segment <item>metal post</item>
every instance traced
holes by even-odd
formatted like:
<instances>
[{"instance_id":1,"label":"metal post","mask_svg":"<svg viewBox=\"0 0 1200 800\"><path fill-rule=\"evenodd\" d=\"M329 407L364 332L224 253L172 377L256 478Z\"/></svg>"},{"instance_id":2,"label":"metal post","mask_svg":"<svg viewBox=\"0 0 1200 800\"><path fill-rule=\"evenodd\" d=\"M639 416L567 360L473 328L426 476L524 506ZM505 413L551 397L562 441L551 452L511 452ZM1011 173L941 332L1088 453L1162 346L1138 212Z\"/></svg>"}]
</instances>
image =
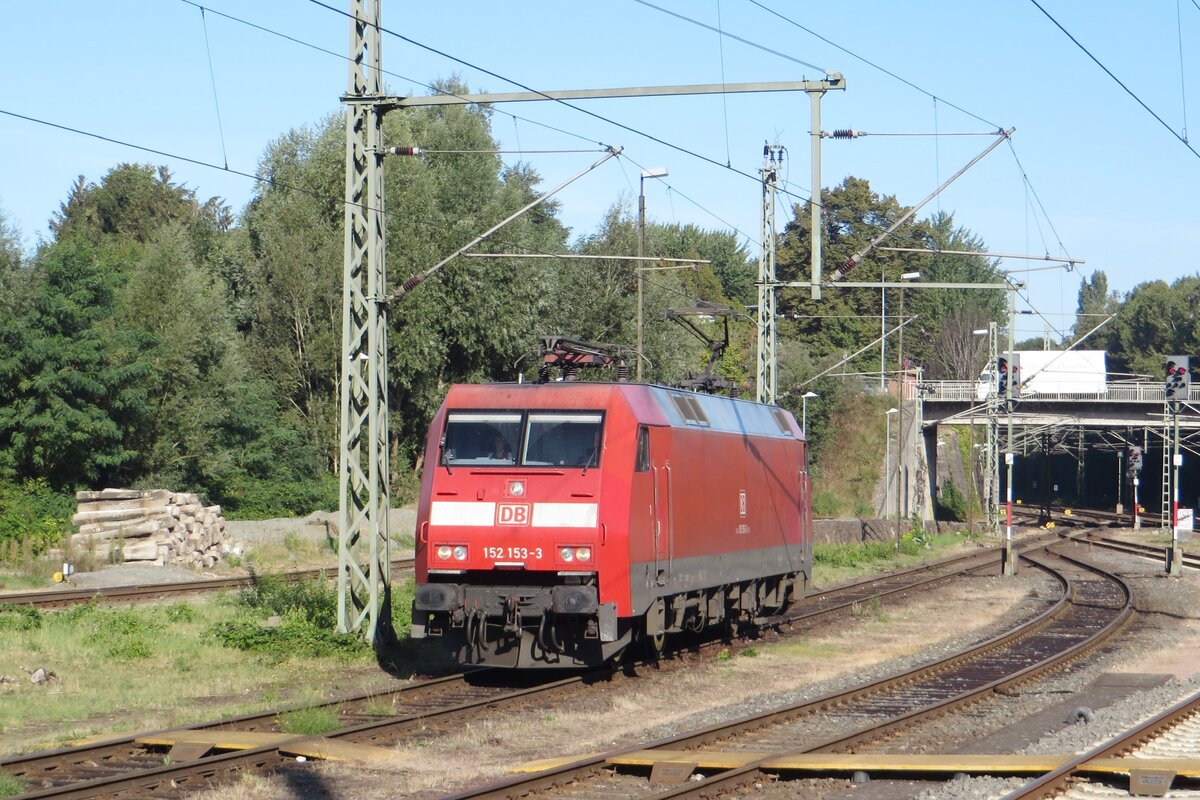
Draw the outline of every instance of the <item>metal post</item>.
<instances>
[{"instance_id":1,"label":"metal post","mask_svg":"<svg viewBox=\"0 0 1200 800\"><path fill-rule=\"evenodd\" d=\"M846 85L845 80L840 73L827 73L827 80L810 82L804 90L809 94L811 111L811 179L812 195L810 201L811 263L810 275L811 285L811 300L822 300L822 235L821 214L823 209L821 199L821 135L820 101L825 91L835 89L845 90Z\"/></svg>"},{"instance_id":2,"label":"metal post","mask_svg":"<svg viewBox=\"0 0 1200 800\"><path fill-rule=\"evenodd\" d=\"M1015 458L1013 443L1013 416L1014 406L1012 381L1014 371L1010 366L1016 363L1013 355L1015 340L1015 303L1016 294L1015 287L1009 288L1008 342L1007 355L1010 368L1007 372L1005 406L1007 413L1007 450L1005 457L1007 469L1006 514L1006 528L1004 546L1003 574L1008 577L1017 573L1017 560L1012 528L1013 478L1013 466Z\"/></svg>"},{"instance_id":3,"label":"metal post","mask_svg":"<svg viewBox=\"0 0 1200 800\"><path fill-rule=\"evenodd\" d=\"M892 415L900 411L895 407L891 407L885 413L885 493L884 518L889 520L892 497L891 487L893 472L891 465L891 445L890 422ZM895 532L895 549L899 551L900 538L899 521L897 516ZM897 498L896 508L898 513L899 502Z\"/></svg>"},{"instance_id":4,"label":"metal post","mask_svg":"<svg viewBox=\"0 0 1200 800\"><path fill-rule=\"evenodd\" d=\"M802 397L802 429L807 440L808 437L807 420L807 403L810 398L815 398L820 396L818 392L808 391Z\"/></svg>"},{"instance_id":5,"label":"metal post","mask_svg":"<svg viewBox=\"0 0 1200 800\"><path fill-rule=\"evenodd\" d=\"M351 0L349 90L347 95L346 132L345 235L343 286L343 338L340 393L338 631L358 633L378 645L391 639L390 600L387 380L387 351L386 276L383 217L382 121L388 105L383 101L380 44L380 0Z\"/></svg>"},{"instance_id":6,"label":"metal post","mask_svg":"<svg viewBox=\"0 0 1200 800\"><path fill-rule=\"evenodd\" d=\"M782 165L783 147L766 145L764 149L764 160L760 175L763 184L762 201L762 222L758 282L758 336L756 382L756 400L761 403L775 404L777 394L776 271L777 234L775 213L776 193L779 169Z\"/></svg>"},{"instance_id":7,"label":"metal post","mask_svg":"<svg viewBox=\"0 0 1200 800\"><path fill-rule=\"evenodd\" d=\"M643 286L642 259L644 255L644 228L645 212L644 175L639 182L639 206L636 275L637 299L636 334L636 380L640 383L643 379Z\"/></svg>"},{"instance_id":8,"label":"metal post","mask_svg":"<svg viewBox=\"0 0 1200 800\"><path fill-rule=\"evenodd\" d=\"M1180 450L1178 406L1173 404L1171 416L1172 438L1171 446L1172 450L1172 491L1171 514L1172 537L1170 552L1168 558L1168 574L1173 577L1181 577L1183 550L1180 532L1179 520L1180 476L1182 461Z\"/></svg>"},{"instance_id":9,"label":"metal post","mask_svg":"<svg viewBox=\"0 0 1200 800\"><path fill-rule=\"evenodd\" d=\"M880 349L880 387L881 393L886 393L886 337L887 333L886 326L886 292L885 279L884 271L881 264L881 275L880 279L881 287L881 326Z\"/></svg>"},{"instance_id":10,"label":"metal post","mask_svg":"<svg viewBox=\"0 0 1200 800\"><path fill-rule=\"evenodd\" d=\"M660 178L668 175L668 169L661 167L645 169L640 173L639 186L639 203L637 265L637 334L636 338L637 348L636 378L639 383L643 378L643 327L644 323L643 288L643 268L642 259L644 255L645 231L645 206L644 183L646 178Z\"/></svg>"}]
</instances>

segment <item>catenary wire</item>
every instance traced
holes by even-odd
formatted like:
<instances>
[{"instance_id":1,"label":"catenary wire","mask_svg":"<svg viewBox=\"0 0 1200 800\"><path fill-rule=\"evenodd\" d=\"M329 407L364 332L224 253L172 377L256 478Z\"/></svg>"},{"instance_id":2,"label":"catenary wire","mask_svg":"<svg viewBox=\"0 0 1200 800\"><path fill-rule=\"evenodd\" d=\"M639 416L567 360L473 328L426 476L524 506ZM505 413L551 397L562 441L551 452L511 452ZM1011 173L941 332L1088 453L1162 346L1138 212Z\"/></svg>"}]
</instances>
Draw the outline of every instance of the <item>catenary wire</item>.
<instances>
[{"instance_id":1,"label":"catenary wire","mask_svg":"<svg viewBox=\"0 0 1200 800\"><path fill-rule=\"evenodd\" d=\"M751 47L768 53L789 61L818 71L825 75L828 71L814 64L802 60L728 32L715 28L697 20L658 6L645 0L635 0L635 2L681 20L716 33L722 37L730 38Z\"/></svg>"},{"instance_id":2,"label":"catenary wire","mask_svg":"<svg viewBox=\"0 0 1200 800\"><path fill-rule=\"evenodd\" d=\"M752 4L785 22L815 37L846 54L910 87L955 109L996 129L1004 127L986 119L942 98L928 91L883 67L819 34L756 0L747 0Z\"/></svg>"},{"instance_id":3,"label":"catenary wire","mask_svg":"<svg viewBox=\"0 0 1200 800\"><path fill-rule=\"evenodd\" d=\"M224 132L216 83L205 13L205 9L201 6L200 12L211 82L221 144L224 166L228 169L228 159Z\"/></svg>"},{"instance_id":4,"label":"catenary wire","mask_svg":"<svg viewBox=\"0 0 1200 800\"><path fill-rule=\"evenodd\" d=\"M1035 0L1029 1L1040 11L1064 34L1149 114L1165 128L1191 152L1200 159L1200 153L1190 145L1186 138L1182 137L1137 95L1082 44L1061 24Z\"/></svg>"},{"instance_id":5,"label":"catenary wire","mask_svg":"<svg viewBox=\"0 0 1200 800\"><path fill-rule=\"evenodd\" d=\"M179 0L187 4L234 22L347 62L354 61L344 53L339 53L252 22L202 5L191 0ZM578 139L591 142L596 140L583 135L499 109L494 109L498 113L512 118L514 122L518 120ZM437 94L465 99L461 96L414 78L385 69L381 70L382 74L404 80Z\"/></svg>"},{"instance_id":6,"label":"catenary wire","mask_svg":"<svg viewBox=\"0 0 1200 800\"><path fill-rule=\"evenodd\" d=\"M416 47L525 90L542 96L551 101L681 153L755 181L760 182L756 176L735 167L725 165L717 160L639 129L617 121L562 99L554 98L525 84L406 36L384 26L379 26L380 31ZM334 7L320 0L309 0L310 3L343 17L356 19L351 13ZM801 201L809 198L797 196Z\"/></svg>"}]
</instances>

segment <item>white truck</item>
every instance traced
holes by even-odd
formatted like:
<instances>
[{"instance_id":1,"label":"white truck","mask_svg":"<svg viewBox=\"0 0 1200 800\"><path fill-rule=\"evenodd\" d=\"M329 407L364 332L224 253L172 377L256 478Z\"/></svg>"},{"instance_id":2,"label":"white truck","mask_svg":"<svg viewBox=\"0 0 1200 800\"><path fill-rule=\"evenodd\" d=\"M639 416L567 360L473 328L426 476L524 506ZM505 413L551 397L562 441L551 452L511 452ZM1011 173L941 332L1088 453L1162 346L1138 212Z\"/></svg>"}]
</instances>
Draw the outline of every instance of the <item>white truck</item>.
<instances>
[{"instance_id":1,"label":"white truck","mask_svg":"<svg viewBox=\"0 0 1200 800\"><path fill-rule=\"evenodd\" d=\"M1021 350L1014 352L1019 362L1020 397L1035 397L1039 395L1093 395L1106 396L1107 390L1106 350ZM982 400L995 393L999 382L995 375L996 363L990 363L982 370L977 386L977 399ZM1001 352L998 357L1007 358L1006 353Z\"/></svg>"}]
</instances>

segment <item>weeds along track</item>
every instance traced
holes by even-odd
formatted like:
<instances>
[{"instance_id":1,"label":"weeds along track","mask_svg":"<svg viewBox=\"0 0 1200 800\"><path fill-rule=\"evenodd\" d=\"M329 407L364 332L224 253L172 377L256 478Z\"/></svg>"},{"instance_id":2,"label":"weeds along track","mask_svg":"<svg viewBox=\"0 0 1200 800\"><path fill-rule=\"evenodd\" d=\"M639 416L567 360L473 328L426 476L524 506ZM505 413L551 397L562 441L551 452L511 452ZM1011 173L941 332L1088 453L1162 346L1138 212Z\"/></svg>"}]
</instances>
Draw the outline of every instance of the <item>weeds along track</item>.
<instances>
[{"instance_id":1,"label":"weeds along track","mask_svg":"<svg viewBox=\"0 0 1200 800\"><path fill-rule=\"evenodd\" d=\"M799 753L846 752L860 749L924 720L946 714L1060 668L1090 651L1116 632L1132 614L1132 590L1121 578L1066 556L1045 553L1027 561L1057 577L1064 590L1059 601L1042 614L1007 633L984 642L964 652L869 685L646 744L641 744L449 796L445 800L533 797L575 798L603 796L618 799L711 796L749 786L763 779L762 765L766 760ZM665 791L648 785L644 766L629 773L614 763L653 759L685 761L698 751L742 751L757 754L747 765L706 775L704 779Z\"/></svg>"},{"instance_id":2,"label":"weeds along track","mask_svg":"<svg viewBox=\"0 0 1200 800\"><path fill-rule=\"evenodd\" d=\"M456 721L484 713L507 712L576 692L596 691L626 677L619 669L558 676L483 670L407 684L392 691L344 697L302 710L320 708L336 714L338 730L325 735L328 739L377 744L397 743L411 737L427 738L455 727ZM166 750L148 748L136 742L152 735L140 734L75 747L0 759L0 772L16 777L27 789L23 798L65 798L166 796L219 781L245 771L270 770L292 760L281 743L241 751L218 753L188 760L167 758ZM872 599L927 590L957 576L983 569L999 570L999 553L993 550L984 550L820 592L799 605L794 614L771 620L781 628L801 627L817 618L836 616ZM186 730L279 732L281 720L295 707L188 726ZM656 665L663 669L687 669L686 659L668 659ZM725 644L716 638L703 645L715 651ZM1037 547L1061 538L1054 536L1028 546ZM294 741L311 738L297 734Z\"/></svg>"},{"instance_id":3,"label":"weeds along track","mask_svg":"<svg viewBox=\"0 0 1200 800\"><path fill-rule=\"evenodd\" d=\"M316 578L336 578L337 566L327 567L291 570L259 576L253 575L205 579L193 581L149 584L90 589L68 589L11 593L0 593L0 604L31 605L40 609L62 608L101 600L111 602L135 602L154 601L166 598L244 588L253 586L265 577L288 581L301 581ZM410 571L414 568L414 558L392 559L392 573Z\"/></svg>"}]
</instances>

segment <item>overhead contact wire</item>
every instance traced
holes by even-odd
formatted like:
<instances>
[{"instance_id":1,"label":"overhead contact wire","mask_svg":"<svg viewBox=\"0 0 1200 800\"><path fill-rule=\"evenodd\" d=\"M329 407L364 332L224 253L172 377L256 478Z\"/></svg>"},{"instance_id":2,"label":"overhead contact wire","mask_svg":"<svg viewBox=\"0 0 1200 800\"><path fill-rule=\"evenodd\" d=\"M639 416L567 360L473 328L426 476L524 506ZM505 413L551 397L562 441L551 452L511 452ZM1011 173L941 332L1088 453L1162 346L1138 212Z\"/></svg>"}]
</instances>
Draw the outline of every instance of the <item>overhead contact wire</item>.
<instances>
[{"instance_id":1,"label":"overhead contact wire","mask_svg":"<svg viewBox=\"0 0 1200 800\"><path fill-rule=\"evenodd\" d=\"M523 83L413 39L383 26L379 26L380 31L416 47L520 88L588 116L702 161L750 179L761 184L760 179L756 176L720 162L715 159L666 140L561 99L552 97ZM329 5L321 0L308 0L312 4L349 19L355 19L352 14ZM809 199L796 195L792 195L802 200Z\"/></svg>"},{"instance_id":2,"label":"overhead contact wire","mask_svg":"<svg viewBox=\"0 0 1200 800\"><path fill-rule=\"evenodd\" d=\"M1182 137L1123 82L1083 45L1061 24L1035 0L1029 1L1041 12L1086 55L1129 95L1137 103L1186 147L1194 155L1200 158L1200 153L1189 144L1186 137Z\"/></svg>"},{"instance_id":3,"label":"overhead contact wire","mask_svg":"<svg viewBox=\"0 0 1200 800\"><path fill-rule=\"evenodd\" d=\"M354 60L343 53L339 53L235 16L202 5L191 0L179 0L184 3L237 23L347 62ZM515 121L519 120L584 141L593 142L592 138L545 123L530 119L499 109L494 109L499 113L511 118ZM440 89L423 81L388 70L381 70L382 74L404 80L440 95L463 98L455 93Z\"/></svg>"},{"instance_id":4,"label":"overhead contact wire","mask_svg":"<svg viewBox=\"0 0 1200 800\"><path fill-rule=\"evenodd\" d=\"M204 8L200 7L200 14L201 18L211 82L221 144L222 154L225 167L228 170L228 158L217 89L215 80L215 76Z\"/></svg>"}]
</instances>

